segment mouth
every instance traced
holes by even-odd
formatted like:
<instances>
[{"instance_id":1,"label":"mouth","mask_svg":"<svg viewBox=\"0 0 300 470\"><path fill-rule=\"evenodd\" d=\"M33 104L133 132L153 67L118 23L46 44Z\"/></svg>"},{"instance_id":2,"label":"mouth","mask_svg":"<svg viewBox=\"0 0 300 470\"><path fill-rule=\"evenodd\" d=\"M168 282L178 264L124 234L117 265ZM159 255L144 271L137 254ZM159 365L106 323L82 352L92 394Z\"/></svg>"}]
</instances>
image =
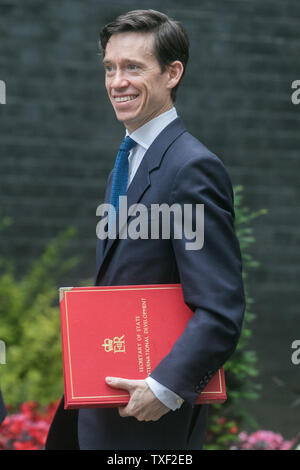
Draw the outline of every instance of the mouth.
<instances>
[{"instance_id":1,"label":"mouth","mask_svg":"<svg viewBox=\"0 0 300 470\"><path fill-rule=\"evenodd\" d=\"M113 98L114 102L119 104L120 103L126 103L134 100L140 95L125 95L123 96L113 96Z\"/></svg>"}]
</instances>

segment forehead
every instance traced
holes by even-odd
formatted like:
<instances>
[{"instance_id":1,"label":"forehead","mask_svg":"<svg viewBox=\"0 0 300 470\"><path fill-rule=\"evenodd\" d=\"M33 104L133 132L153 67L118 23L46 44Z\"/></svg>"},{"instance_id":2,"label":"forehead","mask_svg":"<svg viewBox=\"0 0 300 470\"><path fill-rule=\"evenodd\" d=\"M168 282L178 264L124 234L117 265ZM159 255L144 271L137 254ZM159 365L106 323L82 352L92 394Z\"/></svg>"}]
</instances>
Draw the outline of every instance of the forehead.
<instances>
[{"instance_id":1,"label":"forehead","mask_svg":"<svg viewBox=\"0 0 300 470\"><path fill-rule=\"evenodd\" d=\"M113 61L134 59L145 60L156 60L154 52L154 33L132 32L125 32L112 35L107 43L104 58L104 62Z\"/></svg>"}]
</instances>

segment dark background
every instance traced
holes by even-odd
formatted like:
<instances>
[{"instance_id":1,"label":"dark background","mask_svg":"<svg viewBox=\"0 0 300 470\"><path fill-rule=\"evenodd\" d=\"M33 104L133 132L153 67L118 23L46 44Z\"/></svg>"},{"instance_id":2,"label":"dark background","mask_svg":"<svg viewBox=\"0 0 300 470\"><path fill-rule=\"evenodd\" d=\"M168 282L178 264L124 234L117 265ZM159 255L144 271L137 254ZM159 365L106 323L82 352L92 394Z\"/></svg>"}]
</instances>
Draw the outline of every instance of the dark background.
<instances>
[{"instance_id":1,"label":"dark background","mask_svg":"<svg viewBox=\"0 0 300 470\"><path fill-rule=\"evenodd\" d=\"M7 105L0 105L0 207L3 215L12 216L13 226L0 233L1 254L13 258L20 276L54 236L70 225L78 228L78 236L73 247L74 254L80 253L82 260L80 267L67 281L76 285L80 279L93 277L95 268L96 208L102 201L106 178L113 164L124 129L116 120L104 88L104 78L97 46L99 32L102 26L119 14L132 9L143 8L158 9L181 21L189 33L191 48L190 62L176 102L177 111L183 118L187 129L223 160L235 185L244 185L244 203L251 210L266 208L269 212L253 222L256 240L250 251L261 266L249 273L249 292L256 302L252 310L257 314L251 345L259 354L260 381L263 385L262 399L245 404L261 428L281 432L288 439L299 431L299 407L290 406L300 394L299 375L300 367L291 363L291 342L300 338L299 316L300 202L299 116L300 107L291 103L291 82L300 78L299 61L300 39L299 31L300 13L300 0L226 0L218 1L166 0L162 1L36 0L0 0L0 79L7 83ZM281 388L275 378L279 378L286 386Z\"/></svg>"}]
</instances>

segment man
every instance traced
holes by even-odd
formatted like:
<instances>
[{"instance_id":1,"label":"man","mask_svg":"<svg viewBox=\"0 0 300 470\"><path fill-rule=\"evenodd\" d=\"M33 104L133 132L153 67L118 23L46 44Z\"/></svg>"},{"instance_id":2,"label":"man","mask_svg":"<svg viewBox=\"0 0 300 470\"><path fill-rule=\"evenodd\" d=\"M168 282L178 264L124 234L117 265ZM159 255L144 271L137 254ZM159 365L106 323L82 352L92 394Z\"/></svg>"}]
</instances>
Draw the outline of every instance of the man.
<instances>
[{"instance_id":1,"label":"man","mask_svg":"<svg viewBox=\"0 0 300 470\"><path fill-rule=\"evenodd\" d=\"M221 161L186 131L174 107L176 92L185 70L189 56L187 35L180 24L153 10L136 10L121 16L104 28L100 36L105 72L106 89L117 118L126 127L126 137L117 158L115 168L108 178L105 200L114 204L120 195L126 194L128 207L135 203L142 203L148 208L153 204L166 204L170 207L174 204L204 204L205 213L204 244L200 250L186 250L186 238L174 237L174 228L169 239L120 238L97 241L97 256L96 285L120 285L181 283L185 301L194 313L186 328L169 353L145 380L131 380L126 377L107 377L107 383L112 387L127 389L131 396L127 406L117 409L113 408L81 409L78 415L78 439L80 449L169 449L201 449L203 444L208 406L194 406L197 397L217 370L221 367L234 351L241 331L244 309L244 301L239 244L234 233L234 216L232 186ZM48 442L48 448L63 447L62 441L52 440L55 434L53 425ZM76 423L77 415L65 411L66 421ZM62 404L56 420L64 430Z\"/></svg>"}]
</instances>

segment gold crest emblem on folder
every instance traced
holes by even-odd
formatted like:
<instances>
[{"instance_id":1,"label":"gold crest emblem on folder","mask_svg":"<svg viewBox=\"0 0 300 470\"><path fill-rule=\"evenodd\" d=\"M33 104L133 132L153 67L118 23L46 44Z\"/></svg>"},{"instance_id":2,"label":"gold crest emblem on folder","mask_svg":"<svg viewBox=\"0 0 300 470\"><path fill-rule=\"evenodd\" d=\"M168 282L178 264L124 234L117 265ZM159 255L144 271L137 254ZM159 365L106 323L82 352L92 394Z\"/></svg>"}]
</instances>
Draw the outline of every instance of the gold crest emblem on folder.
<instances>
[{"instance_id":1,"label":"gold crest emblem on folder","mask_svg":"<svg viewBox=\"0 0 300 470\"><path fill-rule=\"evenodd\" d=\"M112 339L106 338L103 343L102 346L106 352L110 352L112 351L115 353L121 352L125 352L125 335L120 336L122 337L117 337L117 336Z\"/></svg>"}]
</instances>

